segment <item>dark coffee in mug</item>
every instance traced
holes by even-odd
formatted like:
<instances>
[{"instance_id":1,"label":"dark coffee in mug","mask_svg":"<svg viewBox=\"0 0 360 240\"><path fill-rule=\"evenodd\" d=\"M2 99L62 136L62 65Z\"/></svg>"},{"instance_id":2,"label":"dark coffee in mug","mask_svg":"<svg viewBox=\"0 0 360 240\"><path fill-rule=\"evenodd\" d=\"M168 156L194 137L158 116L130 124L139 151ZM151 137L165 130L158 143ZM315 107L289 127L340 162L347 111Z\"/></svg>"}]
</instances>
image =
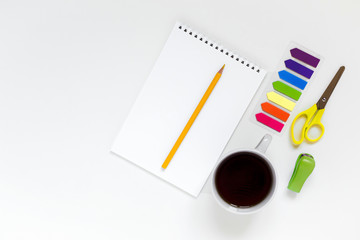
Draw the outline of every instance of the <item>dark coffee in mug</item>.
<instances>
[{"instance_id":1,"label":"dark coffee in mug","mask_svg":"<svg viewBox=\"0 0 360 240\"><path fill-rule=\"evenodd\" d=\"M237 152L225 158L220 164L215 173L215 187L220 197L226 202L234 207L243 208L249 208L263 201L270 193L274 179L273 173L267 161L260 156L250 152Z\"/></svg>"}]
</instances>

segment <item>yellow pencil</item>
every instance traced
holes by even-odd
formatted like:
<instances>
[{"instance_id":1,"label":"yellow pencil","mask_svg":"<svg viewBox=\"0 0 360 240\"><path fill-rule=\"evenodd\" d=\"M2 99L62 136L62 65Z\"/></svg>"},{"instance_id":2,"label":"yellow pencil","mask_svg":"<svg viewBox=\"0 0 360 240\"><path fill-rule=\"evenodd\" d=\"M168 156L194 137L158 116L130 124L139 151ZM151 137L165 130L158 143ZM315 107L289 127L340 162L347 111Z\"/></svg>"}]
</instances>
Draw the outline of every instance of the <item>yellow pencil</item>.
<instances>
[{"instance_id":1,"label":"yellow pencil","mask_svg":"<svg viewBox=\"0 0 360 240\"><path fill-rule=\"evenodd\" d=\"M163 164L162 165L162 169L166 169L182 142L185 137L196 119L202 108L206 102L221 76L225 65L225 63L222 68L218 71L199 103L191 116L183 130L174 145Z\"/></svg>"}]
</instances>

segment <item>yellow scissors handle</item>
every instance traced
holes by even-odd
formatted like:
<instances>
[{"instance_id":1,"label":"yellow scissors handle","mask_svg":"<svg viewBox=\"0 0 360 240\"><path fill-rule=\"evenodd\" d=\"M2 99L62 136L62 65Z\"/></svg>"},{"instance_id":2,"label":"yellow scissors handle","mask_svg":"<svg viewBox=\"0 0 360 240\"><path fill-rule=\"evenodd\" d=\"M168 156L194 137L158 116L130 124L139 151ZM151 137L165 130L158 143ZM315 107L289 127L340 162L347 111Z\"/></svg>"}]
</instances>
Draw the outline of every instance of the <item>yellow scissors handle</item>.
<instances>
[{"instance_id":1,"label":"yellow scissors handle","mask_svg":"<svg viewBox=\"0 0 360 240\"><path fill-rule=\"evenodd\" d=\"M308 141L312 142L315 142L319 140L323 135L325 130L323 125L320 120L324 112L324 109L320 109L319 112L316 104L315 103L312 107L298 114L293 121L291 127L291 133L292 141L297 145L301 144L305 137ZM305 117L306 119L304 125L301 130L300 139L298 140L297 141L294 135L294 126L296 122L300 117ZM320 136L316 139L312 139L308 137L308 132L310 128L317 126L320 128L321 132Z\"/></svg>"},{"instance_id":2,"label":"yellow scissors handle","mask_svg":"<svg viewBox=\"0 0 360 240\"><path fill-rule=\"evenodd\" d=\"M309 126L306 127L305 134L305 139L309 141L310 142L315 142L321 139L325 131L324 125L322 124L320 120L321 120L323 114L325 109L320 109L316 114L311 122ZM309 130L313 127L319 127L319 128L321 131L320 136L314 139L310 138L308 135Z\"/></svg>"}]
</instances>

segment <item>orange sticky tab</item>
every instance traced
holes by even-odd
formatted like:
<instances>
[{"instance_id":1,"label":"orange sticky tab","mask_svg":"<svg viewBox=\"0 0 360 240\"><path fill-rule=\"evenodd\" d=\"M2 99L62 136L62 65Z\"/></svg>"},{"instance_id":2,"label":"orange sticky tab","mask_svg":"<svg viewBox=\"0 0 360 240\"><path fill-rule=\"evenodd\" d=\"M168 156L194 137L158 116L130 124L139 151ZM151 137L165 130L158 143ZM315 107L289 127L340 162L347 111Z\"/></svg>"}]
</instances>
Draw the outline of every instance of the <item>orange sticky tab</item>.
<instances>
[{"instance_id":1,"label":"orange sticky tab","mask_svg":"<svg viewBox=\"0 0 360 240\"><path fill-rule=\"evenodd\" d=\"M290 114L271 104L267 102L261 104L262 110L285 122L286 122L290 115Z\"/></svg>"}]
</instances>

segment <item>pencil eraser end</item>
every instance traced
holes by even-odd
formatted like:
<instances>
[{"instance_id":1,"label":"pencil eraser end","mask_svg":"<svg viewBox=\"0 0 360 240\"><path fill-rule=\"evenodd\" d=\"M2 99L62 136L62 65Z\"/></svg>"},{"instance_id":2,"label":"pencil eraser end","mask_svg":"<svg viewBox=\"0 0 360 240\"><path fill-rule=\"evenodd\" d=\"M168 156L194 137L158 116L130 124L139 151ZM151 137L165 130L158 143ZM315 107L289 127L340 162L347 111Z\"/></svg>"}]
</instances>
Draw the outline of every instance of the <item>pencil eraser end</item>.
<instances>
[{"instance_id":1,"label":"pencil eraser end","mask_svg":"<svg viewBox=\"0 0 360 240\"><path fill-rule=\"evenodd\" d=\"M312 172L315 167L315 161L312 155L305 153L301 153L303 154L300 154L296 162L294 171L288 185L288 189L297 193L299 193L308 177L310 176Z\"/></svg>"}]
</instances>

